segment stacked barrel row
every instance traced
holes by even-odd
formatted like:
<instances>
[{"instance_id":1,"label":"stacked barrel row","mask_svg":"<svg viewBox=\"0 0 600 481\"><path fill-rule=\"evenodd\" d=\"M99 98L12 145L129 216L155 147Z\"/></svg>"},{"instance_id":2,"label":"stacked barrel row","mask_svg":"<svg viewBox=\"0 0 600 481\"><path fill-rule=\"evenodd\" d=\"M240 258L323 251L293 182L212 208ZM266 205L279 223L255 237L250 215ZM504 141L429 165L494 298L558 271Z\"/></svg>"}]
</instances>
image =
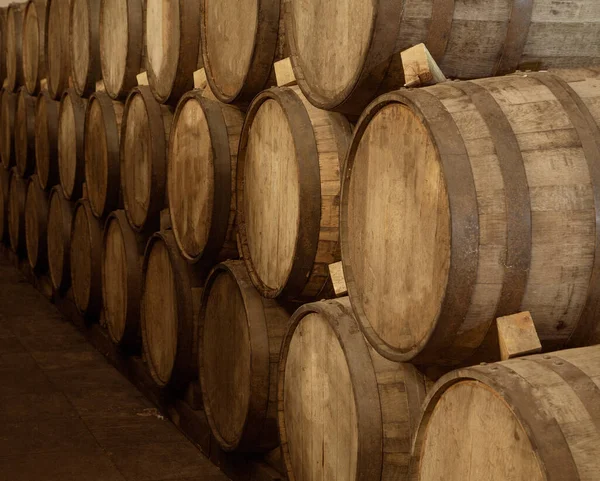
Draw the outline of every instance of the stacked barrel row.
<instances>
[{"instance_id":1,"label":"stacked barrel row","mask_svg":"<svg viewBox=\"0 0 600 481\"><path fill-rule=\"evenodd\" d=\"M40 276L48 271L57 295L71 297L88 322L102 321L113 341L128 355L142 354L155 384L180 396L190 383L199 381L211 432L224 451L264 452L281 446L290 479L546 479L595 479L597 460L598 347L591 347L450 372L433 387L423 374L498 360L495 318L529 309L546 351L597 343L598 183L600 70L584 68L443 84L419 90L395 90L404 83L398 52L424 40L447 76L466 79L508 73L518 68L585 67L599 63L600 6L591 0L565 2L559 7L535 0L514 5L507 0L424 6L398 0L333 2L286 0L279 2L120 0L31 1L26 5L11 5L0 19L5 81L0 106L2 235ZM309 303L334 297L328 265L342 260L349 298ZM299 85L276 88L273 63L289 55ZM209 87L192 91L194 71L203 65ZM136 85L145 70L149 85Z\"/></svg>"}]
</instances>

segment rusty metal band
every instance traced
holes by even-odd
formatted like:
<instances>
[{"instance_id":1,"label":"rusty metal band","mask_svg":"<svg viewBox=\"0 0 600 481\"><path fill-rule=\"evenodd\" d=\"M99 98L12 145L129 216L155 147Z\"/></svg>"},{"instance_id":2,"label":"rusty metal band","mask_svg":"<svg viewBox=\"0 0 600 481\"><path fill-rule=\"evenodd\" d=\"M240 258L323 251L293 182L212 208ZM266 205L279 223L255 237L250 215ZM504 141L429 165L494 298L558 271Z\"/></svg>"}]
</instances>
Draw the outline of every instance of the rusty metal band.
<instances>
[{"instance_id":1,"label":"rusty metal band","mask_svg":"<svg viewBox=\"0 0 600 481\"><path fill-rule=\"evenodd\" d=\"M507 366L500 364L493 364L488 366L475 368L474 370L485 374L490 385L502 395L527 433L529 437L533 450L537 452L548 481L576 481L580 479L578 471L572 456L564 456L571 452L567 441L556 419L543 406L540 400L541 396L535 386Z\"/></svg>"},{"instance_id":2,"label":"rusty metal band","mask_svg":"<svg viewBox=\"0 0 600 481\"><path fill-rule=\"evenodd\" d=\"M570 387L581 402L595 426L597 431L600 432L600 393L600 389L589 376L580 369L571 363L558 356L545 356L535 359L535 362L553 371L564 380L566 384Z\"/></svg>"},{"instance_id":3,"label":"rusty metal band","mask_svg":"<svg viewBox=\"0 0 600 481\"><path fill-rule=\"evenodd\" d=\"M455 0L433 0L431 19L426 45L431 55L437 62L441 62L445 55L451 34L455 7Z\"/></svg>"},{"instance_id":4,"label":"rusty metal band","mask_svg":"<svg viewBox=\"0 0 600 481\"><path fill-rule=\"evenodd\" d=\"M494 70L493 75L503 75L517 70L527 42L534 4L534 0L514 0L512 7L502 52Z\"/></svg>"},{"instance_id":5,"label":"rusty metal band","mask_svg":"<svg viewBox=\"0 0 600 481\"><path fill-rule=\"evenodd\" d=\"M424 349L415 358L416 363L427 363L439 360L443 355L443 351L451 347L468 311L477 278L480 231L477 199L475 185L469 157L463 138L453 118L439 99L426 89L404 91L400 95L416 107L430 131L440 159L448 194L451 218L451 258L446 292L435 327Z\"/></svg>"},{"instance_id":6,"label":"rusty metal band","mask_svg":"<svg viewBox=\"0 0 600 481\"><path fill-rule=\"evenodd\" d=\"M555 75L548 73L534 73L530 75L545 85L553 94L561 104L578 134L587 163L590 175L590 181L593 187L595 211L595 244L594 261L585 305L578 322L571 335L569 342L576 344L584 343L597 324L600 313L600 129L589 109L576 92L562 79Z\"/></svg>"},{"instance_id":7,"label":"rusty metal band","mask_svg":"<svg viewBox=\"0 0 600 481\"><path fill-rule=\"evenodd\" d=\"M502 176L506 210L506 258L504 262L504 276L500 298L493 318L509 315L519 311L526 291L532 252L532 232L531 205L526 172L518 140L505 114L492 94L485 88L474 82L452 83L452 85L468 95L486 124L493 142Z\"/></svg>"}]
</instances>

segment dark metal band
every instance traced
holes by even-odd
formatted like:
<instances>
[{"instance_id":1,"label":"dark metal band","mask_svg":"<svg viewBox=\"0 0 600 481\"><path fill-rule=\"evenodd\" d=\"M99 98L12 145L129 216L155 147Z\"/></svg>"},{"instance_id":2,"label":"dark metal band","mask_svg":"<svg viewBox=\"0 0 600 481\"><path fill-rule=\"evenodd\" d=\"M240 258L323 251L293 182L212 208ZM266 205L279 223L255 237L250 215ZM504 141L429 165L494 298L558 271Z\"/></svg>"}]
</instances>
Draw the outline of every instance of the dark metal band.
<instances>
[{"instance_id":1,"label":"dark metal band","mask_svg":"<svg viewBox=\"0 0 600 481\"><path fill-rule=\"evenodd\" d=\"M433 0L431 19L426 45L431 55L437 62L441 62L445 55L449 40L451 35L455 6L455 0Z\"/></svg>"},{"instance_id":2,"label":"dark metal band","mask_svg":"<svg viewBox=\"0 0 600 481\"><path fill-rule=\"evenodd\" d=\"M531 22L534 3L533 0L514 0L508 24L507 32L502 53L495 67L493 75L502 75L513 72L518 69L525 47L528 37Z\"/></svg>"}]
</instances>

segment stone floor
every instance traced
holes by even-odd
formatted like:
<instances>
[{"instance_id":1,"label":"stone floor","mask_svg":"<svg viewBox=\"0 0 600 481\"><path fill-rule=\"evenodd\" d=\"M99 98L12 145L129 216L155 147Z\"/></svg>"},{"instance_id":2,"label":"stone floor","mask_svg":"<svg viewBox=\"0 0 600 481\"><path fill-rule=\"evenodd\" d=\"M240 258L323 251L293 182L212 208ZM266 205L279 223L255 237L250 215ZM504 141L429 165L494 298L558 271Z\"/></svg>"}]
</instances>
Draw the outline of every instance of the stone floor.
<instances>
[{"instance_id":1,"label":"stone floor","mask_svg":"<svg viewBox=\"0 0 600 481\"><path fill-rule=\"evenodd\" d=\"M86 341L82 334L71 324L5 260L0 259L0 481L225 481L229 479L168 421L163 419L148 401Z\"/></svg>"}]
</instances>

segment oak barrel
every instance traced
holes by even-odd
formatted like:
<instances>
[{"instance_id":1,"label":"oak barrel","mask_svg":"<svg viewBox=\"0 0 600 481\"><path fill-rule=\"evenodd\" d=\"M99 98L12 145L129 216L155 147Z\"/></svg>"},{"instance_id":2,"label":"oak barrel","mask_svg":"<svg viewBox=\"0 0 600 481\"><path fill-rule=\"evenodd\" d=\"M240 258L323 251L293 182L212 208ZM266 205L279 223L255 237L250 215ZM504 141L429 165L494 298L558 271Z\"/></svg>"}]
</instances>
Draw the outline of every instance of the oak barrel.
<instances>
[{"instance_id":1,"label":"oak barrel","mask_svg":"<svg viewBox=\"0 0 600 481\"><path fill-rule=\"evenodd\" d=\"M64 91L68 88L68 79L71 73L70 62L70 45L69 41L70 33L70 0L48 0L45 34L45 46L47 69L47 87L51 97L56 100L60 100Z\"/></svg>"},{"instance_id":2,"label":"oak barrel","mask_svg":"<svg viewBox=\"0 0 600 481\"><path fill-rule=\"evenodd\" d=\"M383 0L368 2L361 0L345 0L333 2L318 0L299 1L283 0L287 12L286 23L292 62L297 80L307 98L318 107L357 114L378 94L403 87L404 78L400 52L420 43L425 43L447 77L469 79L501 75L518 70L583 67L596 64L600 58L600 44L595 40L600 33L600 3L595 0L567 0L558 3L541 0L500 0L457 2L453 1Z\"/></svg>"},{"instance_id":3,"label":"oak barrel","mask_svg":"<svg viewBox=\"0 0 600 481\"><path fill-rule=\"evenodd\" d=\"M75 304L80 313L91 320L95 320L99 317L102 306L102 280L101 271L102 249L102 224L93 214L87 199L80 199L75 206L72 223L70 245L70 263L71 277Z\"/></svg>"},{"instance_id":4,"label":"oak barrel","mask_svg":"<svg viewBox=\"0 0 600 481\"><path fill-rule=\"evenodd\" d=\"M201 1L177 0L146 0L146 25L145 38L147 62L148 82L157 101L161 103L176 103L182 95L193 88L193 73L202 66L202 56L200 47L201 7Z\"/></svg>"},{"instance_id":5,"label":"oak barrel","mask_svg":"<svg viewBox=\"0 0 600 481\"><path fill-rule=\"evenodd\" d=\"M290 481L310 481L324 479L379 481L406 481L409 467L411 439L417 427L421 408L426 392L426 379L412 365L396 363L384 359L367 344L354 318L347 298L308 304L298 309L291 318L288 331L283 342L279 368L278 402L281 445Z\"/></svg>"},{"instance_id":6,"label":"oak barrel","mask_svg":"<svg viewBox=\"0 0 600 481\"><path fill-rule=\"evenodd\" d=\"M12 3L8 6L6 24L6 52L7 84L6 89L16 92L23 83L23 56L22 52L23 40L23 21L25 8L25 4L16 3Z\"/></svg>"},{"instance_id":7,"label":"oak barrel","mask_svg":"<svg viewBox=\"0 0 600 481\"><path fill-rule=\"evenodd\" d=\"M10 179L12 172L4 169L0 169L0 243L6 243L10 242L9 234L8 221L9 218L8 213L9 199Z\"/></svg>"},{"instance_id":8,"label":"oak barrel","mask_svg":"<svg viewBox=\"0 0 600 481\"><path fill-rule=\"evenodd\" d=\"M0 106L0 133L2 142L0 144L0 153L2 164L5 169L9 169L15 165L16 158L15 154L14 131L15 118L17 102L17 95L8 90L2 90L2 100Z\"/></svg>"},{"instance_id":9,"label":"oak barrel","mask_svg":"<svg viewBox=\"0 0 600 481\"><path fill-rule=\"evenodd\" d=\"M55 185L59 183L58 150L58 123L60 102L53 100L47 90L42 90L38 96L36 105L35 128L35 152L37 181L44 190L49 190Z\"/></svg>"},{"instance_id":10,"label":"oak barrel","mask_svg":"<svg viewBox=\"0 0 600 481\"><path fill-rule=\"evenodd\" d=\"M169 385L179 388L185 386L187 382L197 377L197 326L196 307L200 301L201 280L180 255L172 231L166 230L155 234L149 239L145 252L143 271L141 313L141 328L144 354L149 371L156 384L161 387Z\"/></svg>"},{"instance_id":11,"label":"oak barrel","mask_svg":"<svg viewBox=\"0 0 600 481\"><path fill-rule=\"evenodd\" d=\"M57 185L50 190L48 222L47 229L47 241L49 272L53 288L57 291L64 293L71 284L70 255L70 248L71 230L74 206L65 198L61 187Z\"/></svg>"},{"instance_id":12,"label":"oak barrel","mask_svg":"<svg viewBox=\"0 0 600 481\"><path fill-rule=\"evenodd\" d=\"M274 62L285 57L286 42L283 23L284 10L279 0L223 0L219 1L203 0L203 12L201 33L203 61L208 82L214 95L221 101L226 103L251 101L255 95L272 85L272 67Z\"/></svg>"},{"instance_id":13,"label":"oak barrel","mask_svg":"<svg viewBox=\"0 0 600 481\"><path fill-rule=\"evenodd\" d=\"M33 95L37 95L41 87L41 80L46 77L45 35L47 5L46 0L29 0L25 10L23 24L23 39L22 43L23 67L24 84L29 94Z\"/></svg>"},{"instance_id":14,"label":"oak barrel","mask_svg":"<svg viewBox=\"0 0 600 481\"><path fill-rule=\"evenodd\" d=\"M99 32L101 69L106 91L111 98L116 99L126 97L130 90L137 85L137 75L145 69L144 30L145 13L145 0L101 0L100 9L100 28Z\"/></svg>"},{"instance_id":15,"label":"oak barrel","mask_svg":"<svg viewBox=\"0 0 600 481\"><path fill-rule=\"evenodd\" d=\"M17 96L17 104L14 125L14 142L16 162L16 167L18 174L24 177L28 177L35 171L35 128L36 106L36 97L29 95L26 91L25 87L21 87Z\"/></svg>"},{"instance_id":16,"label":"oak barrel","mask_svg":"<svg viewBox=\"0 0 600 481\"><path fill-rule=\"evenodd\" d=\"M244 118L243 112L235 107L204 98L200 90L193 90L182 97L174 116L169 145L168 179L169 207L174 234L183 256L189 261L211 263L238 257L235 237L236 189L235 177L240 134Z\"/></svg>"},{"instance_id":17,"label":"oak barrel","mask_svg":"<svg viewBox=\"0 0 600 481\"><path fill-rule=\"evenodd\" d=\"M90 98L87 105L85 120L84 147L85 169L85 177L91 209L95 216L102 218L121 206L120 189L120 168L119 143L123 113L123 103L112 100L105 92L96 92Z\"/></svg>"},{"instance_id":18,"label":"oak barrel","mask_svg":"<svg viewBox=\"0 0 600 481\"><path fill-rule=\"evenodd\" d=\"M20 177L14 167L10 180L8 206L8 223L11 250L21 256L26 254L25 227L25 203L27 191L28 180Z\"/></svg>"},{"instance_id":19,"label":"oak barrel","mask_svg":"<svg viewBox=\"0 0 600 481\"><path fill-rule=\"evenodd\" d=\"M85 118L87 100L78 96L74 89L67 89L63 95L60 102L58 126L58 160L60 179L60 183L66 198L70 200L76 200L81 197L83 184L85 180L85 165L84 142Z\"/></svg>"},{"instance_id":20,"label":"oak barrel","mask_svg":"<svg viewBox=\"0 0 600 481\"><path fill-rule=\"evenodd\" d=\"M100 6L101 0L71 0L70 7L70 33L69 48L71 72L73 87L80 96L87 96L95 91L97 81L102 78L100 59L99 26L100 20Z\"/></svg>"},{"instance_id":21,"label":"oak barrel","mask_svg":"<svg viewBox=\"0 0 600 481\"><path fill-rule=\"evenodd\" d=\"M268 451L278 446L279 440L277 429L277 395L278 361L283 337L286 331L289 318L288 312L274 300L262 298L251 282L243 261L228 261L215 267L208 277L202 298L199 320L199 375L203 396L204 407L212 432L222 449L229 451Z\"/></svg>"},{"instance_id":22,"label":"oak barrel","mask_svg":"<svg viewBox=\"0 0 600 481\"><path fill-rule=\"evenodd\" d=\"M8 7L0 7L0 85L4 85L4 81L6 80L6 27L7 13Z\"/></svg>"},{"instance_id":23,"label":"oak barrel","mask_svg":"<svg viewBox=\"0 0 600 481\"><path fill-rule=\"evenodd\" d=\"M600 402L600 346L595 346L512 360L500 363L463 369L451 373L440 379L428 397L415 442L414 479L421 481L472 481L479 480L580 481L597 479L600 472L600 459L597 455L597 448L600 437L598 406Z\"/></svg>"},{"instance_id":24,"label":"oak barrel","mask_svg":"<svg viewBox=\"0 0 600 481\"><path fill-rule=\"evenodd\" d=\"M160 211L167 206L167 169L168 145L173 113L171 107L159 104L153 97L149 87L141 86L133 89L127 99L123 116L120 149L121 173L121 185L124 207L132 227L137 231L156 232L159 228Z\"/></svg>"},{"instance_id":25,"label":"oak barrel","mask_svg":"<svg viewBox=\"0 0 600 481\"><path fill-rule=\"evenodd\" d=\"M237 177L237 195L239 246L253 282L264 297L272 297L313 299L326 294L329 283L328 265L339 260L339 240L338 223L341 167L351 135L351 126L342 115L317 109L308 103L297 87L287 88L270 89L258 95L250 106L241 136L238 158Z\"/></svg>"},{"instance_id":26,"label":"oak barrel","mask_svg":"<svg viewBox=\"0 0 600 481\"><path fill-rule=\"evenodd\" d=\"M585 345L597 327L600 265L600 227L596 218L600 207L600 172L597 167L600 112L595 105L600 99L600 70L577 70L511 76L467 82L454 82L417 90L401 90L381 97L368 107L357 126L349 153L342 197L341 231L344 274L355 313L367 338L382 355L397 361L450 364L466 359L496 331L493 322L497 317L530 310L544 348L557 350L571 338ZM497 346L493 339L483 357L499 361Z\"/></svg>"},{"instance_id":27,"label":"oak barrel","mask_svg":"<svg viewBox=\"0 0 600 481\"><path fill-rule=\"evenodd\" d=\"M142 287L142 267L145 245L144 239L132 229L123 210L118 210L111 213L107 218L104 229L103 242L102 281L104 312L109 335L112 341L119 346L128 350L138 350L141 344L140 331L140 307Z\"/></svg>"},{"instance_id":28,"label":"oak barrel","mask_svg":"<svg viewBox=\"0 0 600 481\"><path fill-rule=\"evenodd\" d=\"M35 273L45 273L48 267L47 244L47 232L49 208L49 200L48 192L44 191L40 186L34 175L30 180L27 190L27 194L25 204L25 237L29 264Z\"/></svg>"}]
</instances>

